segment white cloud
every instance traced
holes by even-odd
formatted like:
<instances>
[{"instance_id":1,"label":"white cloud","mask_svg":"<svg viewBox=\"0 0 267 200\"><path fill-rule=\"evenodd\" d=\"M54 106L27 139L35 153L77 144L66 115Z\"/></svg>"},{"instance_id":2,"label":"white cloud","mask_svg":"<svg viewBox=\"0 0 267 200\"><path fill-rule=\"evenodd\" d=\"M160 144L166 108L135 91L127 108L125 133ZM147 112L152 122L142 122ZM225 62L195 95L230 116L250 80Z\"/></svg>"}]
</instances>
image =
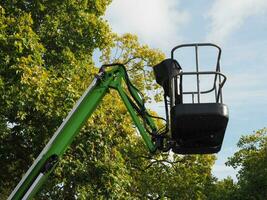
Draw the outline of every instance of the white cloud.
<instances>
[{"instance_id":1,"label":"white cloud","mask_svg":"<svg viewBox=\"0 0 267 200\"><path fill-rule=\"evenodd\" d=\"M212 6L207 16L211 18L211 31L206 38L213 41L222 43L230 34L242 26L247 18L252 16L266 13L267 9L267 0L216 0Z\"/></svg>"},{"instance_id":2,"label":"white cloud","mask_svg":"<svg viewBox=\"0 0 267 200\"><path fill-rule=\"evenodd\" d=\"M152 46L152 47L166 50L171 48L174 43L178 43L181 39L179 32L181 28L189 19L189 14L183 10L179 9L179 0L170 0L166 1L162 0L114 0L110 6L107 10L105 18L109 21L114 32L121 34L129 32L132 33L137 34L141 41Z\"/></svg>"}]
</instances>

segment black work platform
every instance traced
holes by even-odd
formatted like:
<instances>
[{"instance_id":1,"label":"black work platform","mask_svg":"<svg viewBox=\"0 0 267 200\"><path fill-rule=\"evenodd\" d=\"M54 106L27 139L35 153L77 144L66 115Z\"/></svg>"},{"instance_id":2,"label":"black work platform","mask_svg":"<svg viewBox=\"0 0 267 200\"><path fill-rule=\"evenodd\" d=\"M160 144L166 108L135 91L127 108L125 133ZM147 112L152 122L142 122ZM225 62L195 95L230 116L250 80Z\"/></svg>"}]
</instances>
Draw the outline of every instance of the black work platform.
<instances>
[{"instance_id":1,"label":"black work platform","mask_svg":"<svg viewBox=\"0 0 267 200\"><path fill-rule=\"evenodd\" d=\"M228 121L228 109L226 105L219 103L202 103L200 104L179 104L175 106L171 109L171 121L172 139L176 141L176 145L172 149L174 153L184 154L211 153L216 153L220 151L226 128Z\"/></svg>"},{"instance_id":2,"label":"black work platform","mask_svg":"<svg viewBox=\"0 0 267 200\"><path fill-rule=\"evenodd\" d=\"M171 52L171 57L154 66L154 71L157 83L163 87L164 91L165 108L168 127L171 129L170 137L171 143L170 141L172 152L180 154L201 154L216 153L220 151L229 117L227 105L223 104L222 89L227 77L221 73L220 68L221 49L216 45L209 43L196 43L194 44L185 44L174 47ZM190 48L194 50L189 52L194 52L195 62L195 70L191 71L185 71L184 67L189 65L183 63L183 59L179 62L173 58L180 53L182 49ZM202 66L206 66L205 62L203 63L199 56L199 52L203 52L207 47L214 52L210 55L214 55L216 60L211 67L214 69L202 70ZM211 84L204 87L200 83L203 79L207 78L211 80ZM183 81L190 77L194 77L189 81ZM170 121L169 118L169 110L170 112ZM186 87L191 84L191 87ZM169 121L172 123L169 125Z\"/></svg>"}]
</instances>

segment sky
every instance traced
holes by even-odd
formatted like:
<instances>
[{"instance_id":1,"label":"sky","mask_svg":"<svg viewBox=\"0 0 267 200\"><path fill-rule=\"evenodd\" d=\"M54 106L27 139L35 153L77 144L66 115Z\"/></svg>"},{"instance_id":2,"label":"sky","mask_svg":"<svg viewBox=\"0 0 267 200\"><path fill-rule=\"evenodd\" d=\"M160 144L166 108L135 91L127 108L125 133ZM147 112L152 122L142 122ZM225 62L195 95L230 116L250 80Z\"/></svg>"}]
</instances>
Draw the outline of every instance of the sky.
<instances>
[{"instance_id":1,"label":"sky","mask_svg":"<svg viewBox=\"0 0 267 200\"><path fill-rule=\"evenodd\" d=\"M224 98L224 103L228 105L230 113L230 117L222 149L217 155L217 160L213 168L213 174L220 179L230 176L235 179L236 171L224 164L228 157L232 156L237 149L236 144L241 135L245 135L267 126L267 14L267 0L203 0L199 1L191 0L184 1L178 0L113 0L106 13L105 18L111 26L113 31L120 34L129 33L136 34L139 38L140 42L161 50L165 53L167 57L170 57L170 52L173 47L181 44L199 42L211 42L219 45L222 49L221 68L228 78L225 86L223 90ZM164 111L161 103L151 105L161 116Z\"/></svg>"}]
</instances>

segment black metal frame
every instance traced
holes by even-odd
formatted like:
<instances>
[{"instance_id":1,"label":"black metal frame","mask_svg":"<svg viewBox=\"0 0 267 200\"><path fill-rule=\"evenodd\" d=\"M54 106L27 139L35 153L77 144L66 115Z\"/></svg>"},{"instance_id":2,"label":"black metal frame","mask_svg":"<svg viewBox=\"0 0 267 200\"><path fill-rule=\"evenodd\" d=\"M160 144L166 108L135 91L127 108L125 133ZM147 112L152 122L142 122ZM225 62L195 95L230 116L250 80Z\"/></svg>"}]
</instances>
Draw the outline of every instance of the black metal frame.
<instances>
[{"instance_id":1,"label":"black metal frame","mask_svg":"<svg viewBox=\"0 0 267 200\"><path fill-rule=\"evenodd\" d=\"M171 107L175 105L176 103L175 99L178 97L174 95L179 93L180 97L180 101L182 104L183 100L183 95L186 95L191 94L192 96L192 102L194 105L194 98L196 94L197 96L197 103L201 103L201 102L200 98L201 94L205 94L209 93L213 91L215 92L215 102L218 103L223 103L222 92L222 88L224 84L226 81L226 76L220 72L220 67L221 49L220 47L214 44L210 43L193 43L191 44L185 44L174 47L171 52L171 59L174 59L174 52L178 49L185 47L194 47L195 49L196 67L196 71L194 72L185 72L181 71L179 74L172 77L172 81L170 81L170 88L173 88L174 92L171 92L170 103L171 103ZM218 53L215 71L199 71L199 63L198 54L199 48L197 47L202 47L204 46L209 46L214 47L218 49ZM196 75L197 77L197 91L184 92L183 89L183 76L185 76L186 75ZM212 88L208 90L200 91L200 78L199 80L200 75L210 75L213 74L214 76L213 86ZM218 79L218 88L216 84ZM178 82L179 79L179 84Z\"/></svg>"}]
</instances>

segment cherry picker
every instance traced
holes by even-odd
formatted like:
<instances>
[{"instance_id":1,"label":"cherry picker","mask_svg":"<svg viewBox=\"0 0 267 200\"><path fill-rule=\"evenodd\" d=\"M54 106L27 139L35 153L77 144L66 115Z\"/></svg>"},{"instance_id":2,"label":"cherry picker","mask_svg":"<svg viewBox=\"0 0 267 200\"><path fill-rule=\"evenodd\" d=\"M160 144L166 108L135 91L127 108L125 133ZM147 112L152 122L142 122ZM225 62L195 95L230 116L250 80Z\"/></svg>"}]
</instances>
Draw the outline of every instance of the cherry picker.
<instances>
[{"instance_id":1,"label":"cherry picker","mask_svg":"<svg viewBox=\"0 0 267 200\"><path fill-rule=\"evenodd\" d=\"M229 117L227 105L223 104L222 92L222 88L226 80L225 75L220 72L220 67L221 49L216 45L209 43L196 43L176 46L171 52L171 58L164 60L153 68L157 83L163 86L166 116L166 129L162 131L156 125L153 118L146 109L142 96L138 90L131 82L124 65L119 63L107 64L102 66L89 87L84 93L73 108L45 147L28 170L11 194L8 199L13 200L24 199L32 199L55 168L60 159L82 126L92 114L105 95L111 89L117 90L142 138L149 151L153 153L157 151L167 151L171 150L175 153L182 154L203 154L216 153L220 151ZM214 71L201 71L199 64L199 52L202 47L208 47L215 48L217 52L217 59ZM191 72L184 71L178 61L174 59L174 53L179 50L185 48L192 48L195 53L195 70ZM190 91L184 91L183 82L185 76L196 76L196 90ZM200 83L200 76L213 76L213 81L212 88L205 90L201 90ZM209 93L214 93L214 101L206 103L201 101L201 95ZM184 103L184 96L192 96L192 101L188 103ZM122 87L124 82L127 87Z\"/></svg>"}]
</instances>

